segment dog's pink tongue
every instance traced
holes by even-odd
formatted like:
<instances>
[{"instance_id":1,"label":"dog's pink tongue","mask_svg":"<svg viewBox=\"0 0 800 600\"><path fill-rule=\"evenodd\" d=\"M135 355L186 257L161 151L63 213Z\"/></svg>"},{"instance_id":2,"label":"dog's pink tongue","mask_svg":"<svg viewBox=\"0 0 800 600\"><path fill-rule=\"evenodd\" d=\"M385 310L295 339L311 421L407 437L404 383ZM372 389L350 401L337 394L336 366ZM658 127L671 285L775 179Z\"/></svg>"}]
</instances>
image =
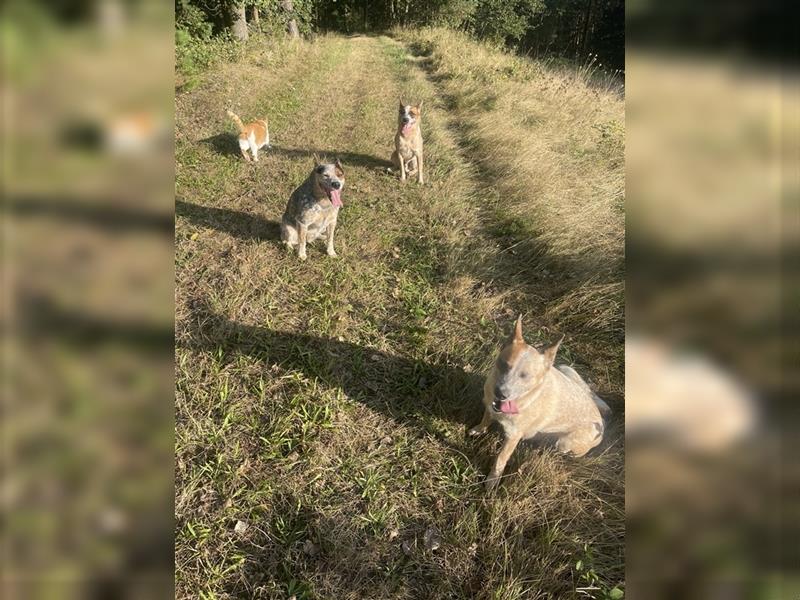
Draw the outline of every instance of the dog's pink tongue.
<instances>
[{"instance_id":1,"label":"dog's pink tongue","mask_svg":"<svg viewBox=\"0 0 800 600\"><path fill-rule=\"evenodd\" d=\"M402 131L403 135L407 135L411 131L412 127L412 124L405 124L402 129Z\"/></svg>"},{"instance_id":2,"label":"dog's pink tongue","mask_svg":"<svg viewBox=\"0 0 800 600\"><path fill-rule=\"evenodd\" d=\"M519 413L517 405L515 401L511 400L512 401L501 402L500 407L501 412L507 414L515 414Z\"/></svg>"},{"instance_id":3,"label":"dog's pink tongue","mask_svg":"<svg viewBox=\"0 0 800 600\"><path fill-rule=\"evenodd\" d=\"M334 207L342 207L343 204L340 198L341 190L337 189L332 189L330 195L331 202Z\"/></svg>"}]
</instances>

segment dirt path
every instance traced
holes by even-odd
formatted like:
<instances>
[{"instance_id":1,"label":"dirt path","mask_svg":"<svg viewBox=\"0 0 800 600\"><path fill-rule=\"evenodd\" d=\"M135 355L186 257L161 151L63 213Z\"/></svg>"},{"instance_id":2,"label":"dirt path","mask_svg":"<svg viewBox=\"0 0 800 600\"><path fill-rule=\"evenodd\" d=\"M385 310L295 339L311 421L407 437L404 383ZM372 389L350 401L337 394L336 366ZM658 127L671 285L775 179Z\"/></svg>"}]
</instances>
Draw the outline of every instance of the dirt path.
<instances>
[{"instance_id":1,"label":"dirt path","mask_svg":"<svg viewBox=\"0 0 800 600\"><path fill-rule=\"evenodd\" d=\"M540 449L521 451L497 500L486 501L480 482L499 440L495 435L476 442L464 439L465 424L478 420L481 374L516 312L533 313L541 301L527 286L514 286L514 268L482 219L480 173L460 152L450 117L433 84L400 44L387 38L324 37L293 47L259 51L208 76L205 83L177 99L176 267L177 405L176 537L177 585L179 597L350 598L534 597L536 592L558 598L575 592L574 562L587 559L584 544L603 549L597 569L611 583L622 579L622 459L618 449L584 461L572 461ZM277 243L277 225L289 194L309 173L314 152L343 160L347 180L337 234L337 259L326 258L323 245L313 245L304 264ZM399 97L425 101L426 186L402 185L387 171ZM230 105L246 119L269 115L274 147L257 165L242 162L224 111ZM425 533L436 530L443 538L437 551L425 550ZM541 341L548 333L531 327L530 341Z\"/></svg>"}]
</instances>

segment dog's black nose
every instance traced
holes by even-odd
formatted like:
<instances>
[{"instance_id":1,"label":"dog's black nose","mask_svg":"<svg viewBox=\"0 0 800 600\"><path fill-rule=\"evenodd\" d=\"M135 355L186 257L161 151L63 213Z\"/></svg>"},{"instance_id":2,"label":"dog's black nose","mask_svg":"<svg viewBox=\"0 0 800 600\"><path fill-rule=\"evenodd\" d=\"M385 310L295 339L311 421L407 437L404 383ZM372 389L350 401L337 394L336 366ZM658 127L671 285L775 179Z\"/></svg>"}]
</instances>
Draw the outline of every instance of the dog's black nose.
<instances>
[{"instance_id":1,"label":"dog's black nose","mask_svg":"<svg viewBox=\"0 0 800 600\"><path fill-rule=\"evenodd\" d=\"M503 391L500 386L495 386L494 391L495 398L499 400L503 400L506 398L506 394Z\"/></svg>"},{"instance_id":2,"label":"dog's black nose","mask_svg":"<svg viewBox=\"0 0 800 600\"><path fill-rule=\"evenodd\" d=\"M331 184L332 188L336 189L340 189L341 187L341 183L338 181L332 181Z\"/></svg>"},{"instance_id":3,"label":"dog's black nose","mask_svg":"<svg viewBox=\"0 0 800 600\"><path fill-rule=\"evenodd\" d=\"M410 120L410 118L406 116L405 115L402 119L403 124L404 123L408 123Z\"/></svg>"}]
</instances>

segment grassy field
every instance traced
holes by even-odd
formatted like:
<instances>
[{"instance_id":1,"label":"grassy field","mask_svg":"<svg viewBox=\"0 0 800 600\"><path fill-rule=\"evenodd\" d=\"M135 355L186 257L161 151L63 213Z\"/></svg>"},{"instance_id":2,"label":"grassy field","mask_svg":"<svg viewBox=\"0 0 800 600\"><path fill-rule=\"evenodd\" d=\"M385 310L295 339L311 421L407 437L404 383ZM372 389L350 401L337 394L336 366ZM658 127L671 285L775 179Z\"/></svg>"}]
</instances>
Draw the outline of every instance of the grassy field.
<instances>
[{"instance_id":1,"label":"grassy field","mask_svg":"<svg viewBox=\"0 0 800 600\"><path fill-rule=\"evenodd\" d=\"M475 45L456 35L428 29L389 37L326 36L285 46L252 39L241 61L216 68L176 99L176 591L178 598L617 598L624 585L623 360L622 266L623 102L615 91L588 84L582 74L561 73ZM544 343L566 334L560 357L581 371L615 411L607 441L596 455L578 461L542 447L522 447L513 458L498 492L488 498L481 483L501 440L495 432L475 441L465 437L466 427L479 420L482 379L517 313L525 313L528 341ZM337 233L337 259L326 257L323 245L313 245L304 264L278 244L278 223L289 194L309 173L314 152L343 160L347 179ZM399 96L424 102L426 185L402 184L388 171ZM242 161L225 109L231 107L246 119L269 115L274 146L256 165Z\"/></svg>"}]
</instances>

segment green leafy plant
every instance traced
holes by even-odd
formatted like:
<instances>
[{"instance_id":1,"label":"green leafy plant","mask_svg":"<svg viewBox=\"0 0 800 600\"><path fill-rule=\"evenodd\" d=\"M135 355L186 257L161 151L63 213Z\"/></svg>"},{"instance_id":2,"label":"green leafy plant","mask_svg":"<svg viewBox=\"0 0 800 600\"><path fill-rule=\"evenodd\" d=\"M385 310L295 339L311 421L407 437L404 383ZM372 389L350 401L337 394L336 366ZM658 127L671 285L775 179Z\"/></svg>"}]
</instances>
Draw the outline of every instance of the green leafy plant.
<instances>
[{"instance_id":1,"label":"green leafy plant","mask_svg":"<svg viewBox=\"0 0 800 600\"><path fill-rule=\"evenodd\" d=\"M576 562L575 569L579 582L575 590L588 597L597 600L622 600L624 597L624 584L610 586L596 570L594 566L594 558L592 550L588 544L584 544L583 550L584 557Z\"/></svg>"}]
</instances>

